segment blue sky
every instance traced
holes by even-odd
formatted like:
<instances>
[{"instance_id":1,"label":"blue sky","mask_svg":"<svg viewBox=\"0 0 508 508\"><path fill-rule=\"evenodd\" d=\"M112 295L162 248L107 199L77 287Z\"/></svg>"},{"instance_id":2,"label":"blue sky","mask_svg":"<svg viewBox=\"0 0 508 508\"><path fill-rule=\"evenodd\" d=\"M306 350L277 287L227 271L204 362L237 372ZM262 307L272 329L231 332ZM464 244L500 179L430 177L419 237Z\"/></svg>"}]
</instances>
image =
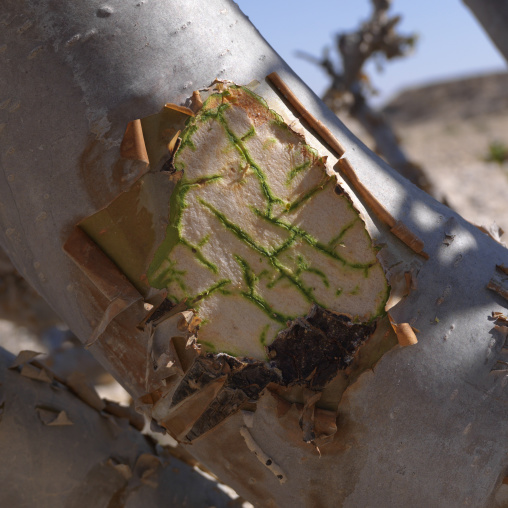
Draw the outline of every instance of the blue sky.
<instances>
[{"instance_id":1,"label":"blue sky","mask_svg":"<svg viewBox=\"0 0 508 508\"><path fill-rule=\"evenodd\" d=\"M391 61L384 66L384 73L378 74L372 64L366 68L373 84L381 92L377 102L384 101L401 89L429 82L487 72L506 70L506 64L497 50L492 44L477 21L460 0L393 0L391 13L403 15L399 31L403 33L416 33L420 39L413 54L406 58ZM328 82L325 74L318 67L295 56L296 50L303 50L319 57L324 46L334 44L334 34L340 31L348 31L357 27L361 21L370 16L371 0L236 0L241 9L251 20L265 38L307 84L320 96Z\"/></svg>"}]
</instances>

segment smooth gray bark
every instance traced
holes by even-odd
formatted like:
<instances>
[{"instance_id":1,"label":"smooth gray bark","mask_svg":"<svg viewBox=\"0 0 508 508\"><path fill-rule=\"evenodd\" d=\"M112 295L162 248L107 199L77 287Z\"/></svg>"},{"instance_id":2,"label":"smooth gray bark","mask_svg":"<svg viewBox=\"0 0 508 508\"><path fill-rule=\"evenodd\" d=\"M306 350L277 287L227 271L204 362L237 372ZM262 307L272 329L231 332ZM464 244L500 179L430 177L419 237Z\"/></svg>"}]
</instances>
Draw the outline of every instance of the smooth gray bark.
<instances>
[{"instance_id":1,"label":"smooth gray bark","mask_svg":"<svg viewBox=\"0 0 508 508\"><path fill-rule=\"evenodd\" d=\"M189 465L167 453L123 420L100 412L87 405L64 386L55 382L51 384L25 377L17 369L8 370L15 358L0 347L0 446L2 450L0 506L21 508L30 507L104 508L118 506L129 508L153 506L212 506L223 507L236 505L234 501L217 487L217 483L202 476ZM65 424L57 425L54 420L61 411L65 411Z\"/></svg>"},{"instance_id":2,"label":"smooth gray bark","mask_svg":"<svg viewBox=\"0 0 508 508\"><path fill-rule=\"evenodd\" d=\"M505 0L463 0L464 4L469 8L481 24L506 61L508 62L508 2Z\"/></svg>"}]
</instances>

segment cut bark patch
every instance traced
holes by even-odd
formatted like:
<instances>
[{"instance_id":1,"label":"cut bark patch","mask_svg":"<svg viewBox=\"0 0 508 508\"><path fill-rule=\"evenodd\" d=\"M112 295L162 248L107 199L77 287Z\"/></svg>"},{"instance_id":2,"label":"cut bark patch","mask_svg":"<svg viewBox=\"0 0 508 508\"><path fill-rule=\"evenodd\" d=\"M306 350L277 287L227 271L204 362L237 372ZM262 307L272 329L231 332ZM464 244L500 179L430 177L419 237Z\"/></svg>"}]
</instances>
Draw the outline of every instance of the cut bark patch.
<instances>
[{"instance_id":1,"label":"cut bark patch","mask_svg":"<svg viewBox=\"0 0 508 508\"><path fill-rule=\"evenodd\" d=\"M150 414L176 438L184 442L191 442L215 427L243 407L249 406L259 399L264 389L271 383L284 387L299 385L308 388L311 395L302 415L301 425L306 442L314 442L318 437L322 443L328 442L336 431L335 425L326 425L327 429L316 429L316 412L315 403L320 397L320 392L339 372L351 366L359 349L377 328L375 323L364 324L353 322L350 316L334 313L315 305L306 317L295 319L276 339L267 349L271 358L270 363L244 358L235 358L226 354L203 354L196 359L172 392L162 396L150 397L153 402Z\"/></svg>"},{"instance_id":2,"label":"cut bark patch","mask_svg":"<svg viewBox=\"0 0 508 508\"><path fill-rule=\"evenodd\" d=\"M347 197L340 190L336 177L326 170L326 157L321 156L274 111L269 108L263 98L240 86L218 82L202 107L178 135L182 142L170 150L170 169L180 175L169 201L169 220L165 238L158 248L146 273L150 286L166 290L168 300L177 305L183 302L201 318L199 341L205 351L266 360L265 346L272 343L287 323L307 314L313 304L367 321L381 314L387 295L386 280L363 222ZM147 146L152 141L145 130Z\"/></svg>"}]
</instances>

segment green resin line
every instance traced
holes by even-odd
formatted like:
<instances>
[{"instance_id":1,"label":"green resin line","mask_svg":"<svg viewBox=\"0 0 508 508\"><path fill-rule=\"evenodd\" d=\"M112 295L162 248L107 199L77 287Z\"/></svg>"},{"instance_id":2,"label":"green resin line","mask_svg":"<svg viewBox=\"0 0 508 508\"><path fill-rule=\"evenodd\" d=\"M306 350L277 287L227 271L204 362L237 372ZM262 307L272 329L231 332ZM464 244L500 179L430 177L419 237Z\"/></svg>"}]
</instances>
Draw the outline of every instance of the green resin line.
<instances>
[{"instance_id":1,"label":"green resin line","mask_svg":"<svg viewBox=\"0 0 508 508\"><path fill-rule=\"evenodd\" d=\"M253 208L256 214L271 223L281 227L297 235L306 241L311 246L332 258L340 262L345 266L355 269L362 269L369 268L375 264L375 262L367 263L353 263L349 262L327 246L318 241L308 233L299 228L274 217L269 216L257 209Z\"/></svg>"},{"instance_id":2,"label":"green resin line","mask_svg":"<svg viewBox=\"0 0 508 508\"><path fill-rule=\"evenodd\" d=\"M353 295L353 296L358 294L360 289L359 285L356 285L349 293L349 295Z\"/></svg>"},{"instance_id":3,"label":"green resin line","mask_svg":"<svg viewBox=\"0 0 508 508\"><path fill-rule=\"evenodd\" d=\"M166 231L166 235L161 245L157 250L153 259L147 272L147 277L152 280L152 284L156 287L165 287L172 281L162 282L167 280L165 272L154 278L155 266L160 267L164 261L168 260L171 251L180 243L185 243L181 231L181 219L183 211L186 207L185 198L187 193L191 188L205 184L216 182L224 177L220 175L212 175L209 177L205 177L197 179L193 181L187 181L183 178L178 182L170 198L170 219ZM198 260L202 263L214 273L217 273L217 267L212 263L205 259L198 248L190 246L191 250L195 248ZM187 241L187 246L191 245Z\"/></svg>"},{"instance_id":4,"label":"green resin line","mask_svg":"<svg viewBox=\"0 0 508 508\"><path fill-rule=\"evenodd\" d=\"M270 256L277 256L281 253L286 250L292 245L293 245L296 239L297 239L297 235L293 233L292 233L290 237L277 248L274 248Z\"/></svg>"},{"instance_id":5,"label":"green resin line","mask_svg":"<svg viewBox=\"0 0 508 508\"><path fill-rule=\"evenodd\" d=\"M261 333L259 341L264 348L267 344L266 343L266 338L268 330L270 326L268 323L263 329Z\"/></svg>"},{"instance_id":6,"label":"green resin line","mask_svg":"<svg viewBox=\"0 0 508 508\"><path fill-rule=\"evenodd\" d=\"M199 340L199 343L203 345L207 348L207 350L214 353L217 352L217 349L215 345L210 342L202 340Z\"/></svg>"},{"instance_id":7,"label":"green resin line","mask_svg":"<svg viewBox=\"0 0 508 508\"><path fill-rule=\"evenodd\" d=\"M240 137L241 141L244 141L252 137L256 134L256 132L253 125L251 127L244 136Z\"/></svg>"},{"instance_id":8,"label":"green resin line","mask_svg":"<svg viewBox=\"0 0 508 508\"><path fill-rule=\"evenodd\" d=\"M338 235L328 242L328 246L333 249L336 245L353 226L357 223L358 219L357 218L342 228Z\"/></svg>"},{"instance_id":9,"label":"green resin line","mask_svg":"<svg viewBox=\"0 0 508 508\"><path fill-rule=\"evenodd\" d=\"M194 254L196 259L207 268L215 274L219 273L216 265L205 258L201 251L198 247L193 245L184 238L181 238L180 241L181 244L189 249Z\"/></svg>"},{"instance_id":10,"label":"green resin line","mask_svg":"<svg viewBox=\"0 0 508 508\"><path fill-rule=\"evenodd\" d=\"M199 241L197 245L200 247L204 246L208 242L210 238L210 234L208 234Z\"/></svg>"},{"instance_id":11,"label":"green resin line","mask_svg":"<svg viewBox=\"0 0 508 508\"><path fill-rule=\"evenodd\" d=\"M285 316L275 311L267 302L257 295L245 292L239 293L257 306L267 314L269 318L284 325L286 325L288 321L291 321L295 319L295 317L289 316Z\"/></svg>"},{"instance_id":12,"label":"green resin line","mask_svg":"<svg viewBox=\"0 0 508 508\"><path fill-rule=\"evenodd\" d=\"M268 201L267 213L271 214L271 208L274 203L285 204L281 199L274 196L267 182L266 177L260 167L255 162L241 140L231 130L224 116L219 111L217 118L220 123L221 123L229 138L238 148L248 164L249 164L258 178L263 192Z\"/></svg>"},{"instance_id":13,"label":"green resin line","mask_svg":"<svg viewBox=\"0 0 508 508\"><path fill-rule=\"evenodd\" d=\"M331 287L330 286L328 279L325 273L318 269L312 267L307 269L306 268L305 272L312 273L317 275L322 279L323 285L327 288Z\"/></svg>"},{"instance_id":14,"label":"green resin line","mask_svg":"<svg viewBox=\"0 0 508 508\"><path fill-rule=\"evenodd\" d=\"M231 231L241 240L247 243L253 248L268 258L271 264L291 282L304 296L310 303L318 303L315 299L310 289L304 287L302 283L294 278L289 271L279 262L275 259L274 255L253 241L248 234L244 232L241 228L226 218L226 216L217 210L211 205L198 197L198 201L214 213L224 226Z\"/></svg>"},{"instance_id":15,"label":"green resin line","mask_svg":"<svg viewBox=\"0 0 508 508\"><path fill-rule=\"evenodd\" d=\"M308 168L311 164L311 160L307 160L307 161L291 170L288 175L286 182L286 185L289 185L294 178L301 172Z\"/></svg>"},{"instance_id":16,"label":"green resin line","mask_svg":"<svg viewBox=\"0 0 508 508\"><path fill-rule=\"evenodd\" d=\"M171 282L175 282L185 294L186 291L186 286L183 280L180 276L184 276L187 272L183 270L177 270L173 267L176 265L176 262L170 262L170 266L164 272L165 277L162 282L166 288Z\"/></svg>"},{"instance_id":17,"label":"green resin line","mask_svg":"<svg viewBox=\"0 0 508 508\"><path fill-rule=\"evenodd\" d=\"M198 130L198 126L194 121L194 123L187 125L184 130L181 137L181 141L179 150L183 149L187 145L192 151L196 151L196 147L191 139L192 135Z\"/></svg>"},{"instance_id":18,"label":"green resin line","mask_svg":"<svg viewBox=\"0 0 508 508\"><path fill-rule=\"evenodd\" d=\"M272 306L258 295L255 290L255 284L259 279L254 273L247 261L241 257L235 254L234 258L241 268L245 283L249 289L249 292L241 292L241 295L250 300L266 313L271 319L283 324L284 324L289 320L295 319L293 317L285 316L275 311Z\"/></svg>"},{"instance_id":19,"label":"green resin line","mask_svg":"<svg viewBox=\"0 0 508 508\"><path fill-rule=\"evenodd\" d=\"M305 288L301 282L293 277L289 270L284 267L277 259L276 261L274 254L269 252L252 240L248 234L243 231L240 227L227 219L225 215L220 212L211 205L198 197L198 201L210 210L226 228L233 232L239 239L247 243L253 248L268 258L273 267L288 279L302 294L309 302L321 304L317 302L309 288Z\"/></svg>"},{"instance_id":20,"label":"green resin line","mask_svg":"<svg viewBox=\"0 0 508 508\"><path fill-rule=\"evenodd\" d=\"M234 254L233 256L235 260L239 265L242 271L243 276L246 284L250 291L250 292L254 292L255 288L254 289L254 285L259 279L253 273L253 271L247 261L238 255Z\"/></svg>"},{"instance_id":21,"label":"green resin line","mask_svg":"<svg viewBox=\"0 0 508 508\"><path fill-rule=\"evenodd\" d=\"M294 277L290 271L290 270L285 267L275 258L270 258L271 264L298 289L307 300L307 301L311 303L315 303L322 306L314 297L310 288L305 288L301 281Z\"/></svg>"},{"instance_id":22,"label":"green resin line","mask_svg":"<svg viewBox=\"0 0 508 508\"><path fill-rule=\"evenodd\" d=\"M203 185L204 184L213 183L224 178L223 175L210 175L212 176L202 177L198 178L194 180L187 180L184 178L182 178L182 185L191 187Z\"/></svg>"},{"instance_id":23,"label":"green resin line","mask_svg":"<svg viewBox=\"0 0 508 508\"><path fill-rule=\"evenodd\" d=\"M270 257L270 253L265 249L257 244L252 238L237 225L230 221L223 213L219 211L212 205L200 198L197 198L198 202L210 210L223 225L229 230L235 234L239 239L243 241L249 245L254 249L265 256Z\"/></svg>"},{"instance_id":24,"label":"green resin line","mask_svg":"<svg viewBox=\"0 0 508 508\"><path fill-rule=\"evenodd\" d=\"M284 277L283 275L279 273L279 275L276 279L272 280L266 287L269 289L272 289L279 281L284 279Z\"/></svg>"},{"instance_id":25,"label":"green resin line","mask_svg":"<svg viewBox=\"0 0 508 508\"><path fill-rule=\"evenodd\" d=\"M316 268L310 267L308 263L302 255L297 255L297 261L298 269L295 275L299 277L303 272L313 273L319 276L322 279L324 287L329 288L330 286L327 277L324 272Z\"/></svg>"},{"instance_id":26,"label":"green resin line","mask_svg":"<svg viewBox=\"0 0 508 508\"><path fill-rule=\"evenodd\" d=\"M325 189L327 184L326 183L323 185L319 185L310 190L310 191L290 204L287 204L285 210L284 208L283 213L288 213L293 211L297 209L301 205L312 197L319 192Z\"/></svg>"},{"instance_id":27,"label":"green resin line","mask_svg":"<svg viewBox=\"0 0 508 508\"><path fill-rule=\"evenodd\" d=\"M211 294L216 291L220 291L223 287L229 284L231 284L231 280L228 279L224 279L219 281L200 293L193 298L193 303L197 302L205 297L209 296Z\"/></svg>"}]
</instances>

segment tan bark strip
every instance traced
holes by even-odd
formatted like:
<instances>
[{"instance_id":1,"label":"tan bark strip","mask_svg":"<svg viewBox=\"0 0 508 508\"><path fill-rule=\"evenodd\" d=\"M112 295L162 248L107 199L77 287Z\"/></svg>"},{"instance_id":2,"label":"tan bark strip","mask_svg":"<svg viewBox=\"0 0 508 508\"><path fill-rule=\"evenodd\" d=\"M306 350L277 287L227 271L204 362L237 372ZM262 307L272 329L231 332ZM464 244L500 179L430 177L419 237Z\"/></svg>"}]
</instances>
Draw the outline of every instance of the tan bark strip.
<instances>
[{"instance_id":1,"label":"tan bark strip","mask_svg":"<svg viewBox=\"0 0 508 508\"><path fill-rule=\"evenodd\" d=\"M134 303L144 298L118 268L89 236L77 226L64 245L63 249L85 275L101 292L110 302L99 323L84 347L89 347L96 342L114 318Z\"/></svg>"},{"instance_id":2,"label":"tan bark strip","mask_svg":"<svg viewBox=\"0 0 508 508\"><path fill-rule=\"evenodd\" d=\"M502 312L492 311L492 317L496 320L496 324L504 325L508 325L508 317L504 314Z\"/></svg>"},{"instance_id":3,"label":"tan bark strip","mask_svg":"<svg viewBox=\"0 0 508 508\"><path fill-rule=\"evenodd\" d=\"M396 323L390 315L388 314L391 325L398 339L399 345L403 347L413 345L418 343L418 340L413 329L409 323Z\"/></svg>"},{"instance_id":4,"label":"tan bark strip","mask_svg":"<svg viewBox=\"0 0 508 508\"><path fill-rule=\"evenodd\" d=\"M184 106L180 106L172 103L166 103L165 106L166 109L174 110L192 117L196 116L195 115L194 111L193 111L189 108Z\"/></svg>"},{"instance_id":5,"label":"tan bark strip","mask_svg":"<svg viewBox=\"0 0 508 508\"><path fill-rule=\"evenodd\" d=\"M101 292L110 302L119 297L142 299L141 295L114 263L90 237L81 229L81 228L76 227L67 240L63 248L66 253L89 279Z\"/></svg>"},{"instance_id":6,"label":"tan bark strip","mask_svg":"<svg viewBox=\"0 0 508 508\"><path fill-rule=\"evenodd\" d=\"M269 469L278 479L281 484L286 483L286 474L282 470L260 447L255 441L246 426L242 426L240 429L240 433L244 439L249 450L255 454L259 461Z\"/></svg>"},{"instance_id":7,"label":"tan bark strip","mask_svg":"<svg viewBox=\"0 0 508 508\"><path fill-rule=\"evenodd\" d=\"M504 287L503 286L499 281L492 278L487 285L487 288L497 293L505 299L508 300L508 289Z\"/></svg>"},{"instance_id":8,"label":"tan bark strip","mask_svg":"<svg viewBox=\"0 0 508 508\"><path fill-rule=\"evenodd\" d=\"M326 127L309 112L288 86L279 76L276 72L273 72L266 77L284 96L293 107L315 131L336 153L340 158L345 152L345 150L341 144L333 135L330 130Z\"/></svg>"},{"instance_id":9,"label":"tan bark strip","mask_svg":"<svg viewBox=\"0 0 508 508\"><path fill-rule=\"evenodd\" d=\"M195 114L201 109L203 105L203 101L202 99L199 91L194 91L192 95L192 99L191 108Z\"/></svg>"},{"instance_id":10,"label":"tan bark strip","mask_svg":"<svg viewBox=\"0 0 508 508\"><path fill-rule=\"evenodd\" d=\"M338 161L339 168L371 209L380 220L390 227L391 232L412 250L426 259L430 257L423 250L424 246L424 242L408 228L405 224L400 221L396 221L394 218L372 194L368 190L359 180L351 164L347 158L343 158Z\"/></svg>"},{"instance_id":11,"label":"tan bark strip","mask_svg":"<svg viewBox=\"0 0 508 508\"><path fill-rule=\"evenodd\" d=\"M144 162L148 165L149 161L144 139L141 122L138 118L137 120L132 121L128 124L120 146L120 153L122 158L133 160L140 160Z\"/></svg>"}]
</instances>

